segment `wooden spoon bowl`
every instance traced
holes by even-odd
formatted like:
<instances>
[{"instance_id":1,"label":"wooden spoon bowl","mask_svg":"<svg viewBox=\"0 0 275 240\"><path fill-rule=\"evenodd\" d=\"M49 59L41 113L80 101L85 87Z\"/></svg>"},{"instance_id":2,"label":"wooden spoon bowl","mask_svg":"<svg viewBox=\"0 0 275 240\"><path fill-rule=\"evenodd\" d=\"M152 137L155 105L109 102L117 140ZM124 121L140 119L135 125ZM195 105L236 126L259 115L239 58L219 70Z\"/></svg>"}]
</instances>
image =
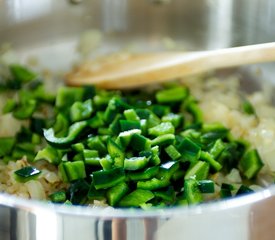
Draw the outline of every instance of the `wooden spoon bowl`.
<instances>
[{"instance_id":1,"label":"wooden spoon bowl","mask_svg":"<svg viewBox=\"0 0 275 240\"><path fill-rule=\"evenodd\" d=\"M111 89L122 89L142 87L149 84L162 82L194 74L205 72L211 70L250 64L275 61L275 42L223 49L208 51L183 53L181 52L162 52L128 55L116 59L112 61L107 61L100 64L94 61L88 61L80 65L66 76L66 83L73 86L88 85L96 85L102 88Z\"/></svg>"}]
</instances>

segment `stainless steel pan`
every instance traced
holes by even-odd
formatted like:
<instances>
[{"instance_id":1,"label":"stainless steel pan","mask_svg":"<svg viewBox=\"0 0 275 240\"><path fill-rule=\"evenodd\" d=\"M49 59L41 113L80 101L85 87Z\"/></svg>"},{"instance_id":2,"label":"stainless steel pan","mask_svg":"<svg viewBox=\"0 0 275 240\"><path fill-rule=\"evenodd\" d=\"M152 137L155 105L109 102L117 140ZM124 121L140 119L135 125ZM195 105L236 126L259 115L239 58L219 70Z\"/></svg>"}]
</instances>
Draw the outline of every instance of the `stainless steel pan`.
<instances>
[{"instance_id":1,"label":"stainless steel pan","mask_svg":"<svg viewBox=\"0 0 275 240\"><path fill-rule=\"evenodd\" d=\"M0 44L9 42L18 53L19 58L25 58L30 55L35 55L46 68L65 70L76 60L77 55L74 51L77 41L82 33L90 29L99 29L104 36L100 46L92 51L92 55L115 51L119 49L132 48L136 50L149 51L167 47L171 48L175 47L190 50L200 50L259 43L275 40L275 0L269 0L165 0L84 0L78 4L73 4L64 0L60 1L48 0L0 0ZM117 240L182 239L236 239L274 239L275 231L275 212L274 203L275 187L247 196L231 200L188 208L180 208L150 211L101 209L96 208L55 206L44 203L15 198L4 194L0 194L0 239L7 240L85 240L98 239L105 240L110 239ZM268 81L272 81L272 77L275 72L275 64L260 65L263 72L262 78ZM249 66L243 70L253 71L257 66ZM252 84L247 80L247 86Z\"/></svg>"}]
</instances>

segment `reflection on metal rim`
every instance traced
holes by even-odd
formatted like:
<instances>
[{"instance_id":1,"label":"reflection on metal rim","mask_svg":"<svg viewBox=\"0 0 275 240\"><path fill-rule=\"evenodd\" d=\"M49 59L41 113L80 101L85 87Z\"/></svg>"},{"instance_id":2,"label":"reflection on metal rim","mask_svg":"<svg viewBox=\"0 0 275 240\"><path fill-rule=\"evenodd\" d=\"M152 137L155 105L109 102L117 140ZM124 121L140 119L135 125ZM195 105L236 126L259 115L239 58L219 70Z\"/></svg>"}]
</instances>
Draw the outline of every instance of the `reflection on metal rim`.
<instances>
[{"instance_id":1,"label":"reflection on metal rim","mask_svg":"<svg viewBox=\"0 0 275 240\"><path fill-rule=\"evenodd\" d=\"M191 215L204 213L228 209L236 208L254 203L259 202L270 197L275 195L275 186L271 186L271 187L255 193L231 199L214 202L205 203L200 205L192 206L175 207L171 208L140 210L142 209L115 209L110 207L104 208L99 207L73 206L61 205L44 202L33 200L29 200L20 198L10 195L4 193L0 193L0 206L5 206L7 207L20 209L27 212L36 213L40 213L44 214L45 212L49 213L53 212L58 214L65 215L95 217L100 217L108 219L115 218L129 218L133 217L137 218L148 217L168 217L180 215Z\"/></svg>"}]
</instances>

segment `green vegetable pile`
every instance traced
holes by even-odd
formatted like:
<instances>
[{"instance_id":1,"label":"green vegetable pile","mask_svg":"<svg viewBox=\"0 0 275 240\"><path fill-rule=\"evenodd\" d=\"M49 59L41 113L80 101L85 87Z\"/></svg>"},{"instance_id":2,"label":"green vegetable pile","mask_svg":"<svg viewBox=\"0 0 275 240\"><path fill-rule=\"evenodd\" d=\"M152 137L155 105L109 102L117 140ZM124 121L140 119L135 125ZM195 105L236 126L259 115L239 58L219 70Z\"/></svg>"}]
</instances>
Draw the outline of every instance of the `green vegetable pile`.
<instances>
[{"instance_id":1,"label":"green vegetable pile","mask_svg":"<svg viewBox=\"0 0 275 240\"><path fill-rule=\"evenodd\" d=\"M140 207L145 208L197 204L212 199L227 198L245 193L254 192L249 186L254 183L258 173L263 165L258 152L242 139L234 139L227 128L220 123L204 123L201 109L187 87L173 83L168 84L156 90L107 91L90 86L78 88L64 86L60 88L55 96L44 89L43 81L29 70L19 65L11 65L9 79L2 82L1 90L15 93L14 98L8 99L3 110L4 113L12 113L15 118L28 121L28 126L22 127L16 136L0 138L0 154L2 161L6 162L26 157L30 163L41 160L45 160L56 166L63 181L69 183L68 189L63 189L50 195L49 199L56 203L88 204L96 200L101 200L114 207ZM215 176L219 173L226 175L234 168L239 170L244 184L219 183L215 181ZM31 166L17 170L14 174L17 181L25 182L38 177L41 171Z\"/></svg>"}]
</instances>

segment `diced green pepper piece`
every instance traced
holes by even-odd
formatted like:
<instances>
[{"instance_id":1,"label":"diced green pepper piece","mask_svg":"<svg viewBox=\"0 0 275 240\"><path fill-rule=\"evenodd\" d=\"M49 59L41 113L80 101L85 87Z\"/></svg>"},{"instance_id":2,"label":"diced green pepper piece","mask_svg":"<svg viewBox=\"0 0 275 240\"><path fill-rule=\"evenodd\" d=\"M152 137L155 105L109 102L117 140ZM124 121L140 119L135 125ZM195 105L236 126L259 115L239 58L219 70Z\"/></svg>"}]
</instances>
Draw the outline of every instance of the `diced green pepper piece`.
<instances>
[{"instance_id":1,"label":"diced green pepper piece","mask_svg":"<svg viewBox=\"0 0 275 240\"><path fill-rule=\"evenodd\" d=\"M76 122L88 119L91 115L93 111L93 108L92 101L93 100L89 99L84 102L80 102L78 101L73 103L73 104L70 109L70 117L72 122Z\"/></svg>"},{"instance_id":2,"label":"diced green pepper piece","mask_svg":"<svg viewBox=\"0 0 275 240\"><path fill-rule=\"evenodd\" d=\"M183 140L185 138L189 139L194 142L198 144L200 143L200 140L201 132L195 129L187 129L185 130L181 132L180 131L180 136L184 138L180 139ZM179 142L181 142L180 140Z\"/></svg>"},{"instance_id":3,"label":"diced green pepper piece","mask_svg":"<svg viewBox=\"0 0 275 240\"><path fill-rule=\"evenodd\" d=\"M137 114L140 119L148 119L150 115L152 112L148 109L138 109L140 108L136 109L135 110Z\"/></svg>"},{"instance_id":4,"label":"diced green pepper piece","mask_svg":"<svg viewBox=\"0 0 275 240\"><path fill-rule=\"evenodd\" d=\"M142 135L147 135L147 129L148 131L147 126L147 120L145 119L141 119L140 122L141 129Z\"/></svg>"},{"instance_id":5,"label":"diced green pepper piece","mask_svg":"<svg viewBox=\"0 0 275 240\"><path fill-rule=\"evenodd\" d=\"M26 89L22 89L22 87L18 93L18 99L20 103L21 104L23 105L24 104L30 100L31 99L36 100L35 98L34 91L30 91Z\"/></svg>"},{"instance_id":6,"label":"diced green pepper piece","mask_svg":"<svg viewBox=\"0 0 275 240\"><path fill-rule=\"evenodd\" d=\"M34 161L44 160L48 161L48 162L56 165L60 163L61 159L61 157L60 152L59 152L54 148L50 146L46 146L44 149L40 150L39 150L34 159Z\"/></svg>"},{"instance_id":7,"label":"diced green pepper piece","mask_svg":"<svg viewBox=\"0 0 275 240\"><path fill-rule=\"evenodd\" d=\"M227 198L232 197L232 195L231 191L233 190L233 186L232 185L223 183L221 186L220 195L221 198Z\"/></svg>"},{"instance_id":8,"label":"diced green pepper piece","mask_svg":"<svg viewBox=\"0 0 275 240\"><path fill-rule=\"evenodd\" d=\"M32 133L30 129L24 126L22 126L19 131L16 135L16 140L19 142L30 142L32 137Z\"/></svg>"},{"instance_id":9,"label":"diced green pepper piece","mask_svg":"<svg viewBox=\"0 0 275 240\"><path fill-rule=\"evenodd\" d=\"M101 166L100 161L99 154L98 156L98 151L94 150L85 149L83 152L84 161L86 165Z\"/></svg>"},{"instance_id":10,"label":"diced green pepper piece","mask_svg":"<svg viewBox=\"0 0 275 240\"><path fill-rule=\"evenodd\" d=\"M93 99L96 93L96 87L91 85L85 85L84 87L83 85L84 94L83 99L84 101L89 99Z\"/></svg>"},{"instance_id":11,"label":"diced green pepper piece","mask_svg":"<svg viewBox=\"0 0 275 240\"><path fill-rule=\"evenodd\" d=\"M161 122L160 118L153 113L150 113L149 117L148 118L146 124L147 122L147 127L148 129L156 126L160 124Z\"/></svg>"},{"instance_id":12,"label":"diced green pepper piece","mask_svg":"<svg viewBox=\"0 0 275 240\"><path fill-rule=\"evenodd\" d=\"M187 206L188 204L188 202L186 198L185 197L185 196L178 198L176 202L176 205L183 206Z\"/></svg>"},{"instance_id":13,"label":"diced green pepper piece","mask_svg":"<svg viewBox=\"0 0 275 240\"><path fill-rule=\"evenodd\" d=\"M154 194L150 191L141 189L136 189L138 190L135 190L129 194L125 196L119 201L118 205L121 207L138 207L142 204L147 202L154 198Z\"/></svg>"},{"instance_id":14,"label":"diced green pepper piece","mask_svg":"<svg viewBox=\"0 0 275 240\"><path fill-rule=\"evenodd\" d=\"M246 152L242 159L240 161L240 169L241 171L247 179L251 179L256 176L263 166L264 165L256 149L249 150L251 151Z\"/></svg>"},{"instance_id":15,"label":"diced green pepper piece","mask_svg":"<svg viewBox=\"0 0 275 240\"><path fill-rule=\"evenodd\" d=\"M15 144L16 140L14 137L1 137L0 140L0 157L2 157L6 155L9 155L11 152Z\"/></svg>"},{"instance_id":16,"label":"diced green pepper piece","mask_svg":"<svg viewBox=\"0 0 275 240\"><path fill-rule=\"evenodd\" d=\"M121 130L120 125L120 120L123 120L123 115L121 114L117 114L111 123L110 122L109 129L110 133L114 135L118 135L119 134Z\"/></svg>"},{"instance_id":17,"label":"diced green pepper piece","mask_svg":"<svg viewBox=\"0 0 275 240\"><path fill-rule=\"evenodd\" d=\"M40 86L36 87L33 93L34 97L37 101L53 105L55 101L55 95L50 92L46 91L43 85L38 85Z\"/></svg>"},{"instance_id":18,"label":"diced green pepper piece","mask_svg":"<svg viewBox=\"0 0 275 240\"><path fill-rule=\"evenodd\" d=\"M36 109L37 104L36 100L32 99L29 100L23 104L20 104L14 109L13 114L14 117L21 120L25 119L30 118Z\"/></svg>"},{"instance_id":19,"label":"diced green pepper piece","mask_svg":"<svg viewBox=\"0 0 275 240\"><path fill-rule=\"evenodd\" d=\"M130 120L120 120L119 123L120 123L120 127L121 131L127 131L133 129L141 129L140 121Z\"/></svg>"},{"instance_id":20,"label":"diced green pepper piece","mask_svg":"<svg viewBox=\"0 0 275 240\"><path fill-rule=\"evenodd\" d=\"M247 186L241 185L236 194L237 196L245 194L253 193L254 191L248 187Z\"/></svg>"},{"instance_id":21,"label":"diced green pepper piece","mask_svg":"<svg viewBox=\"0 0 275 240\"><path fill-rule=\"evenodd\" d=\"M154 193L155 197L158 197L167 202L170 202L171 203L175 201L176 194L174 189L171 185L167 190L161 191L155 191Z\"/></svg>"},{"instance_id":22,"label":"diced green pepper piece","mask_svg":"<svg viewBox=\"0 0 275 240\"><path fill-rule=\"evenodd\" d=\"M158 145L159 146L165 146L173 144L175 140L175 135L173 134L164 134L166 135L162 135L155 138L151 141L151 145L154 146Z\"/></svg>"},{"instance_id":23,"label":"diced green pepper piece","mask_svg":"<svg viewBox=\"0 0 275 240\"><path fill-rule=\"evenodd\" d=\"M96 171L92 173L93 182L96 189L106 189L112 187L125 180L125 173L123 168L115 168L108 170L104 170Z\"/></svg>"},{"instance_id":24,"label":"diced green pepper piece","mask_svg":"<svg viewBox=\"0 0 275 240\"><path fill-rule=\"evenodd\" d=\"M106 107L110 101L114 96L119 97L117 93L118 92L110 91L106 91L101 89L100 92L97 88L97 92L93 99L94 103L97 108L97 109L101 109Z\"/></svg>"},{"instance_id":25,"label":"diced green pepper piece","mask_svg":"<svg viewBox=\"0 0 275 240\"><path fill-rule=\"evenodd\" d=\"M121 198L127 194L128 191L129 193L129 188L127 184L124 182L122 182L108 189L106 194L107 198L107 200L110 206L114 206L119 202Z\"/></svg>"},{"instance_id":26,"label":"diced green pepper piece","mask_svg":"<svg viewBox=\"0 0 275 240\"><path fill-rule=\"evenodd\" d=\"M109 139L107 143L107 149L109 154L114 161L114 166L117 167L123 167L124 164L125 154L121 147L117 144L110 138Z\"/></svg>"},{"instance_id":27,"label":"diced green pepper piece","mask_svg":"<svg viewBox=\"0 0 275 240\"><path fill-rule=\"evenodd\" d=\"M176 171L175 172L172 176L172 178L175 182L176 181L180 179L184 179L185 171L183 169L179 169Z\"/></svg>"},{"instance_id":28,"label":"diced green pepper piece","mask_svg":"<svg viewBox=\"0 0 275 240\"><path fill-rule=\"evenodd\" d=\"M46 119L44 118L36 117L32 117L30 120L30 130L34 133L36 133L40 136L38 137L43 136L43 128L45 128L46 127L48 123Z\"/></svg>"},{"instance_id":29,"label":"diced green pepper piece","mask_svg":"<svg viewBox=\"0 0 275 240\"><path fill-rule=\"evenodd\" d=\"M125 149L130 143L133 135L136 134L141 134L141 130L139 129L130 129L132 130L124 131L120 133L119 134L116 140L116 143L121 146Z\"/></svg>"},{"instance_id":30,"label":"diced green pepper piece","mask_svg":"<svg viewBox=\"0 0 275 240\"><path fill-rule=\"evenodd\" d=\"M140 189L150 190L154 190L169 186L170 182L168 178L164 178L160 179L154 177L154 178L151 179L146 181L138 181L137 184L137 188Z\"/></svg>"},{"instance_id":31,"label":"diced green pepper piece","mask_svg":"<svg viewBox=\"0 0 275 240\"><path fill-rule=\"evenodd\" d=\"M66 148L76 141L78 137L81 133L86 127L87 126L87 122L85 121L80 121L82 122L77 122L71 125L69 129L68 135L65 137L60 137L62 138L55 137L53 128L48 129L44 129L44 136L48 143L54 147L59 148Z\"/></svg>"},{"instance_id":32,"label":"diced green pepper piece","mask_svg":"<svg viewBox=\"0 0 275 240\"><path fill-rule=\"evenodd\" d=\"M65 87L65 86L59 88L57 93L55 105L57 108L62 109L66 107L71 107L75 102L84 100L83 99L84 94L84 90L83 88L73 87Z\"/></svg>"},{"instance_id":33,"label":"diced green pepper piece","mask_svg":"<svg viewBox=\"0 0 275 240\"><path fill-rule=\"evenodd\" d=\"M225 126L220 123L216 123L217 122L213 123L204 123L202 127L202 129L203 133L212 132L225 132L225 133L229 131L229 129L225 127Z\"/></svg>"},{"instance_id":34,"label":"diced green pepper piece","mask_svg":"<svg viewBox=\"0 0 275 240\"><path fill-rule=\"evenodd\" d=\"M211 180L202 180L198 181L198 186L200 190L201 193L214 193L215 191L215 186L213 181Z\"/></svg>"},{"instance_id":35,"label":"diced green pepper piece","mask_svg":"<svg viewBox=\"0 0 275 240\"><path fill-rule=\"evenodd\" d=\"M71 201L70 200L66 200L63 204L69 206L73 205Z\"/></svg>"},{"instance_id":36,"label":"diced green pepper piece","mask_svg":"<svg viewBox=\"0 0 275 240\"><path fill-rule=\"evenodd\" d=\"M152 105L150 109L151 109L153 113L157 115L158 117L162 117L167 114L171 112L171 110L169 106L154 104L156 105Z\"/></svg>"},{"instance_id":37,"label":"diced green pepper piece","mask_svg":"<svg viewBox=\"0 0 275 240\"><path fill-rule=\"evenodd\" d=\"M99 157L98 151L96 150L84 149L83 151L83 155L85 159L97 157Z\"/></svg>"},{"instance_id":38,"label":"diced green pepper piece","mask_svg":"<svg viewBox=\"0 0 275 240\"><path fill-rule=\"evenodd\" d=\"M162 103L166 103L179 102L183 100L188 96L188 92L187 88L186 88L182 86L178 86L180 87L176 87L169 89L165 89L157 92L156 94L156 98L157 102Z\"/></svg>"},{"instance_id":39,"label":"diced green pepper piece","mask_svg":"<svg viewBox=\"0 0 275 240\"><path fill-rule=\"evenodd\" d=\"M32 135L32 138L31 143L35 145L37 145L41 143L41 136L35 133Z\"/></svg>"},{"instance_id":40,"label":"diced green pepper piece","mask_svg":"<svg viewBox=\"0 0 275 240\"><path fill-rule=\"evenodd\" d=\"M15 147L16 148L30 152L34 152L35 148L35 147L32 143L28 142L20 142L22 143L17 143Z\"/></svg>"},{"instance_id":41,"label":"diced green pepper piece","mask_svg":"<svg viewBox=\"0 0 275 240\"><path fill-rule=\"evenodd\" d=\"M161 164L159 170L159 175L158 173L159 178L161 178L170 179L173 175L179 168L179 162L177 161L168 161L168 162Z\"/></svg>"},{"instance_id":42,"label":"diced green pepper piece","mask_svg":"<svg viewBox=\"0 0 275 240\"><path fill-rule=\"evenodd\" d=\"M185 177L184 177L185 179L194 178L197 180L203 180L207 178L209 171L209 164L207 162L199 161L195 164L190 166L186 173Z\"/></svg>"},{"instance_id":43,"label":"diced green pepper piece","mask_svg":"<svg viewBox=\"0 0 275 240\"><path fill-rule=\"evenodd\" d=\"M154 165L155 166L159 165L161 162L159 155L159 146L155 146L151 148L152 154L151 158L150 159L150 164Z\"/></svg>"},{"instance_id":44,"label":"diced green pepper piece","mask_svg":"<svg viewBox=\"0 0 275 240\"><path fill-rule=\"evenodd\" d=\"M13 64L11 65L10 66L10 70L12 75L14 79L15 80L21 83L25 83L29 82L33 80L37 77L37 75L25 67L21 65L17 64Z\"/></svg>"},{"instance_id":45,"label":"diced green pepper piece","mask_svg":"<svg viewBox=\"0 0 275 240\"><path fill-rule=\"evenodd\" d=\"M107 155L107 156L100 159L99 162L100 160L100 165L102 166L103 170L110 170L112 168L113 162L113 161L109 155Z\"/></svg>"},{"instance_id":46,"label":"diced green pepper piece","mask_svg":"<svg viewBox=\"0 0 275 240\"><path fill-rule=\"evenodd\" d=\"M66 200L66 192L64 190L60 190L60 191L55 192L49 195L50 200L54 203L64 203Z\"/></svg>"},{"instance_id":47,"label":"diced green pepper piece","mask_svg":"<svg viewBox=\"0 0 275 240\"><path fill-rule=\"evenodd\" d=\"M80 179L84 179L86 177L85 166L83 161L77 161L73 162L67 162L63 163L66 174L67 177L69 181L72 181Z\"/></svg>"},{"instance_id":48,"label":"diced green pepper piece","mask_svg":"<svg viewBox=\"0 0 275 240\"><path fill-rule=\"evenodd\" d=\"M141 151L148 150L151 148L151 140L139 134L135 134L137 133L133 134L131 140L130 144L133 149L137 151Z\"/></svg>"},{"instance_id":49,"label":"diced green pepper piece","mask_svg":"<svg viewBox=\"0 0 275 240\"><path fill-rule=\"evenodd\" d=\"M12 157L15 159L20 159L24 156L26 156L28 160L29 161L33 161L33 160L35 156L35 147L32 143L28 142L21 142L23 143L19 143L15 144L12 153Z\"/></svg>"},{"instance_id":50,"label":"diced green pepper piece","mask_svg":"<svg viewBox=\"0 0 275 240\"><path fill-rule=\"evenodd\" d=\"M148 131L149 135L157 137L158 136L159 136L167 134L174 134L175 130L175 129L172 123L168 122L163 122L158 125L148 129Z\"/></svg>"},{"instance_id":51,"label":"diced green pepper piece","mask_svg":"<svg viewBox=\"0 0 275 240\"><path fill-rule=\"evenodd\" d=\"M212 157L210 153L203 151L201 151L200 158L200 159L205 161L209 163L213 170L214 169L216 171L220 171L222 169L222 165Z\"/></svg>"},{"instance_id":52,"label":"diced green pepper piece","mask_svg":"<svg viewBox=\"0 0 275 240\"><path fill-rule=\"evenodd\" d=\"M216 141L209 151L209 152L214 159L217 159L223 151L225 149L225 145L221 139L220 139L216 140Z\"/></svg>"},{"instance_id":53,"label":"diced green pepper piece","mask_svg":"<svg viewBox=\"0 0 275 240\"><path fill-rule=\"evenodd\" d=\"M2 111L3 113L4 114L12 112L16 107L17 105L16 101L13 99L7 99L7 100L4 106Z\"/></svg>"},{"instance_id":54,"label":"diced green pepper piece","mask_svg":"<svg viewBox=\"0 0 275 240\"><path fill-rule=\"evenodd\" d=\"M123 101L121 100L117 97L113 97L109 102L107 107L104 113L104 114L103 118L106 123L111 123L117 114L124 110Z\"/></svg>"},{"instance_id":55,"label":"diced green pepper piece","mask_svg":"<svg viewBox=\"0 0 275 240\"><path fill-rule=\"evenodd\" d=\"M169 145L169 146L165 148L165 150L168 155L172 160L176 160L180 158L181 156L181 155L173 145Z\"/></svg>"},{"instance_id":56,"label":"diced green pepper piece","mask_svg":"<svg viewBox=\"0 0 275 240\"><path fill-rule=\"evenodd\" d=\"M137 172L130 172L129 175L128 175L131 180L136 181L143 180L147 180L157 175L159 171L159 166L155 166L147 168L143 171Z\"/></svg>"},{"instance_id":57,"label":"diced green pepper piece","mask_svg":"<svg viewBox=\"0 0 275 240\"><path fill-rule=\"evenodd\" d=\"M101 112L97 112L95 116L94 116L90 119L87 120L87 122L88 126L94 129L98 129L99 127L103 127L105 123L104 123L102 114L103 116L103 113Z\"/></svg>"},{"instance_id":58,"label":"diced green pepper piece","mask_svg":"<svg viewBox=\"0 0 275 240\"><path fill-rule=\"evenodd\" d=\"M125 158L124 163L124 169L126 170L133 171L142 169L148 164L149 160L148 158L144 157L133 157L131 158Z\"/></svg>"},{"instance_id":59,"label":"diced green pepper piece","mask_svg":"<svg viewBox=\"0 0 275 240\"><path fill-rule=\"evenodd\" d=\"M78 152L83 152L85 148L84 144L80 142L78 143L74 144L70 147L75 151Z\"/></svg>"},{"instance_id":60,"label":"diced green pepper piece","mask_svg":"<svg viewBox=\"0 0 275 240\"><path fill-rule=\"evenodd\" d=\"M69 127L69 122L65 115L61 113L60 113L58 114L57 115L56 120L53 126L53 129L57 137L62 137L66 135L68 131ZM42 131L43 133L43 130Z\"/></svg>"},{"instance_id":61,"label":"diced green pepper piece","mask_svg":"<svg viewBox=\"0 0 275 240\"><path fill-rule=\"evenodd\" d=\"M63 182L69 182L69 179L68 179L64 165L63 161L62 164L61 162L58 166L58 174L61 178ZM66 155L63 156L63 157L64 158Z\"/></svg>"},{"instance_id":62,"label":"diced green pepper piece","mask_svg":"<svg viewBox=\"0 0 275 240\"><path fill-rule=\"evenodd\" d=\"M229 129L226 128L222 125L218 123L213 123L209 124L203 124L203 130L202 128L203 133L200 138L200 141L204 144L208 144L216 141L216 140L225 138L228 134L229 133Z\"/></svg>"},{"instance_id":63,"label":"diced green pepper piece","mask_svg":"<svg viewBox=\"0 0 275 240\"><path fill-rule=\"evenodd\" d=\"M140 151L139 153L139 157L145 157L149 158L152 157L153 154L151 150L143 150L145 151Z\"/></svg>"},{"instance_id":64,"label":"diced green pepper piece","mask_svg":"<svg viewBox=\"0 0 275 240\"><path fill-rule=\"evenodd\" d=\"M256 112L253 106L249 101L248 99L243 99L242 106L243 112L249 115L255 115L256 113Z\"/></svg>"},{"instance_id":65,"label":"diced green pepper piece","mask_svg":"<svg viewBox=\"0 0 275 240\"><path fill-rule=\"evenodd\" d=\"M171 122L175 128L177 128L183 124L183 116L178 114L170 113L168 114L164 116L163 116L161 120L164 122Z\"/></svg>"},{"instance_id":66,"label":"diced green pepper piece","mask_svg":"<svg viewBox=\"0 0 275 240\"><path fill-rule=\"evenodd\" d=\"M126 119L126 120L139 121L140 121L140 119L134 109L128 109L123 112L123 113Z\"/></svg>"},{"instance_id":67,"label":"diced green pepper piece","mask_svg":"<svg viewBox=\"0 0 275 240\"><path fill-rule=\"evenodd\" d=\"M186 179L184 182L184 193L187 200L188 204L197 204L203 201L202 195L199 189L199 185L197 181L196 180L191 178L192 179Z\"/></svg>"},{"instance_id":68,"label":"diced green pepper piece","mask_svg":"<svg viewBox=\"0 0 275 240\"><path fill-rule=\"evenodd\" d=\"M112 133L111 129L106 127L102 127L98 128L98 135L106 135L110 136Z\"/></svg>"},{"instance_id":69,"label":"diced green pepper piece","mask_svg":"<svg viewBox=\"0 0 275 240\"><path fill-rule=\"evenodd\" d=\"M84 161L84 159L83 152L78 152L80 153L75 154L72 160L73 161Z\"/></svg>"},{"instance_id":70,"label":"diced green pepper piece","mask_svg":"<svg viewBox=\"0 0 275 240\"><path fill-rule=\"evenodd\" d=\"M105 145L102 141L98 136L89 137L87 140L87 145L90 149L95 150L97 150L99 154L99 156L102 156L106 154L107 153L107 149Z\"/></svg>"},{"instance_id":71,"label":"diced green pepper piece","mask_svg":"<svg viewBox=\"0 0 275 240\"><path fill-rule=\"evenodd\" d=\"M88 182L83 179L78 179L78 180L71 182L68 191L68 197L72 204L77 205L86 204L87 198L88 193L90 188L90 184Z\"/></svg>"},{"instance_id":72,"label":"diced green pepper piece","mask_svg":"<svg viewBox=\"0 0 275 240\"><path fill-rule=\"evenodd\" d=\"M201 108L200 108L196 102L193 101L191 102L186 106L186 110L190 113L191 113L191 114L193 118L193 124L196 123L194 124L198 123L202 123L203 121L203 116Z\"/></svg>"},{"instance_id":73,"label":"diced green pepper piece","mask_svg":"<svg viewBox=\"0 0 275 240\"><path fill-rule=\"evenodd\" d=\"M234 142L227 142L229 143L225 143L225 148L219 156L217 160L222 164L224 170L228 171L228 172L233 168L237 168L240 160L241 159L243 154L239 151L238 146L239 145Z\"/></svg>"},{"instance_id":74,"label":"diced green pepper piece","mask_svg":"<svg viewBox=\"0 0 275 240\"><path fill-rule=\"evenodd\" d=\"M91 157L89 158L85 158L84 161L86 165L97 166L101 166L100 160L102 159L98 157Z\"/></svg>"},{"instance_id":75,"label":"diced green pepper piece","mask_svg":"<svg viewBox=\"0 0 275 240\"><path fill-rule=\"evenodd\" d=\"M36 168L31 166L26 166L28 167L24 167L14 172L14 176L16 181L21 182L26 182L32 180L37 179L38 175L42 172Z\"/></svg>"},{"instance_id":76,"label":"diced green pepper piece","mask_svg":"<svg viewBox=\"0 0 275 240\"><path fill-rule=\"evenodd\" d=\"M87 196L89 200L104 200L106 197L106 190L102 189L98 190L95 188L93 184L91 184L91 185L88 192Z\"/></svg>"},{"instance_id":77,"label":"diced green pepper piece","mask_svg":"<svg viewBox=\"0 0 275 240\"><path fill-rule=\"evenodd\" d=\"M188 161L192 162L192 163L197 161L198 160L200 156L201 150L200 146L190 139L188 138L184 138L181 142L177 148L182 157L183 161Z\"/></svg>"},{"instance_id":78,"label":"diced green pepper piece","mask_svg":"<svg viewBox=\"0 0 275 240\"><path fill-rule=\"evenodd\" d=\"M119 111L120 112L122 112L127 109L132 109L133 107L126 102L124 98L118 97L116 97L115 100L115 104Z\"/></svg>"}]
</instances>

